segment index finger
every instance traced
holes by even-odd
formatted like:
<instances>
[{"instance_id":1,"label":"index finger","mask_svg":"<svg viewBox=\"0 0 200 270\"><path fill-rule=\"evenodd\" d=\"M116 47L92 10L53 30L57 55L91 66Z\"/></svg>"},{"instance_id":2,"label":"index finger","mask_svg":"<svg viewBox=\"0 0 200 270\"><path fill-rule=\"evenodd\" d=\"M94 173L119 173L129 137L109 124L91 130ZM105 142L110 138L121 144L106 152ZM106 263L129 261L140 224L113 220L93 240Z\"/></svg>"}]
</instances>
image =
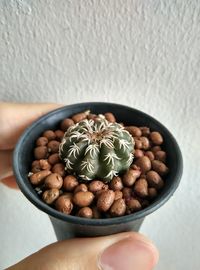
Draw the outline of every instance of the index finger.
<instances>
[{"instance_id":1,"label":"index finger","mask_svg":"<svg viewBox=\"0 0 200 270\"><path fill-rule=\"evenodd\" d=\"M0 103L0 125L1 133L0 146L0 150L6 150L14 148L15 145L18 139L28 125L29 125L38 118L40 117L44 114L61 106L63 105L58 104L48 103L32 104L28 103L24 104L14 103Z\"/></svg>"}]
</instances>

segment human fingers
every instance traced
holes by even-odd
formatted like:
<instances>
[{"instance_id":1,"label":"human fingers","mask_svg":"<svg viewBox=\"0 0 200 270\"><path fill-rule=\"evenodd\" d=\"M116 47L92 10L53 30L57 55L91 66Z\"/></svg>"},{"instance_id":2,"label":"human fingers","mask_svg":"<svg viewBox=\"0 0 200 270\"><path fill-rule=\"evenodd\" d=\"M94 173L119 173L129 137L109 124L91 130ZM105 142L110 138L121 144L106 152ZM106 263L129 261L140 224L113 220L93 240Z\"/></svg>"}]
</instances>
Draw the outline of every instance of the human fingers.
<instances>
[{"instance_id":1,"label":"human fingers","mask_svg":"<svg viewBox=\"0 0 200 270\"><path fill-rule=\"evenodd\" d=\"M50 104L46 103L34 104L4 103L0 103L0 123L1 131L0 150L6 150L14 148L15 145L18 139L26 127L32 123L35 120L44 114L48 112L61 106L63 105L58 104Z\"/></svg>"},{"instance_id":2,"label":"human fingers","mask_svg":"<svg viewBox=\"0 0 200 270\"><path fill-rule=\"evenodd\" d=\"M22 270L27 269L31 270L40 269L63 270L61 269L70 270L79 270L83 269L92 270L125 270L152 270L158 260L158 252L155 246L147 238L140 234L132 232L122 233L104 237L88 238L80 238L67 240L55 243L48 246L39 251L12 267L8 268L8 270Z\"/></svg>"},{"instance_id":3,"label":"human fingers","mask_svg":"<svg viewBox=\"0 0 200 270\"><path fill-rule=\"evenodd\" d=\"M19 189L19 188L16 181L15 177L13 175L9 175L11 176L8 176L2 179L1 182L8 187L14 189Z\"/></svg>"},{"instance_id":4,"label":"human fingers","mask_svg":"<svg viewBox=\"0 0 200 270\"><path fill-rule=\"evenodd\" d=\"M13 151L11 150L3 150L1 151L0 152L0 182L7 186L7 187L15 189L18 189L18 185L17 185L15 177L13 176L12 167L12 155Z\"/></svg>"},{"instance_id":5,"label":"human fingers","mask_svg":"<svg viewBox=\"0 0 200 270\"><path fill-rule=\"evenodd\" d=\"M11 150L0 150L0 180L7 176L12 174L12 157L13 151Z\"/></svg>"}]
</instances>

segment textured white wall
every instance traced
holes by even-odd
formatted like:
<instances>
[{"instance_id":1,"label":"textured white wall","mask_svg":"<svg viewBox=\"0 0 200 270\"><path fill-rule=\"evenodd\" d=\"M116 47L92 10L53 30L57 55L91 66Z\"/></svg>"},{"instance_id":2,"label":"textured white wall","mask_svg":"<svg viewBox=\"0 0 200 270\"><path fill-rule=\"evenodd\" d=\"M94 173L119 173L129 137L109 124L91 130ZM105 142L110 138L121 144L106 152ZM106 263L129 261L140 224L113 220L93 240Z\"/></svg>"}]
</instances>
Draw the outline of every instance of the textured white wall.
<instances>
[{"instance_id":1,"label":"textured white wall","mask_svg":"<svg viewBox=\"0 0 200 270\"><path fill-rule=\"evenodd\" d=\"M1 36L0 51L0 100L25 102L54 101L68 104L84 101L110 101L129 105L140 109L152 115L162 122L170 129L177 139L183 152L185 164L184 173L180 187L173 198L163 207L145 220L142 230L154 240L159 248L161 253L158 270L197 270L200 266L199 252L200 216L200 208L199 204L200 196L199 171L200 149L199 145L200 83L200 1L190 0L151 0L100 0L81 1L51 0L0 0L0 32ZM1 220L0 225L0 269L12 263L55 239L47 217L36 209L20 194L2 187L0 191L1 202L0 207Z\"/></svg>"}]
</instances>

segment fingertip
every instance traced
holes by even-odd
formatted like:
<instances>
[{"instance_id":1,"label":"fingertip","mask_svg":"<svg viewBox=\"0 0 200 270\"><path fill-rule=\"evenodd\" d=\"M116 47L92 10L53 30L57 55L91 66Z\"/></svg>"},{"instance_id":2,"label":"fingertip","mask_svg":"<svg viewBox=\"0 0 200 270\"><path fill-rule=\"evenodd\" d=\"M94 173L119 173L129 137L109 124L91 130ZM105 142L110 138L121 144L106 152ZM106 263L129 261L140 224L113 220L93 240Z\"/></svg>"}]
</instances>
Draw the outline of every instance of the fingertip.
<instances>
[{"instance_id":1,"label":"fingertip","mask_svg":"<svg viewBox=\"0 0 200 270\"><path fill-rule=\"evenodd\" d=\"M122 269L131 270L150 270L154 268L157 263L159 258L159 254L157 249L153 243L145 236L141 234L134 232L129 232L116 235L117 241L113 244L107 247L101 254L98 263L100 269L104 270L113 269L118 270Z\"/></svg>"},{"instance_id":2,"label":"fingertip","mask_svg":"<svg viewBox=\"0 0 200 270\"><path fill-rule=\"evenodd\" d=\"M147 247L150 251L152 254L153 261L154 265L156 265L159 259L159 252L157 248L150 238L143 234L136 232L126 232L127 236L125 237L133 239L134 241L138 241L142 243L147 246Z\"/></svg>"},{"instance_id":3,"label":"fingertip","mask_svg":"<svg viewBox=\"0 0 200 270\"><path fill-rule=\"evenodd\" d=\"M15 177L13 175L11 176L6 177L1 180L2 184L3 184L12 189L14 189L18 190L19 188L16 181Z\"/></svg>"}]
</instances>

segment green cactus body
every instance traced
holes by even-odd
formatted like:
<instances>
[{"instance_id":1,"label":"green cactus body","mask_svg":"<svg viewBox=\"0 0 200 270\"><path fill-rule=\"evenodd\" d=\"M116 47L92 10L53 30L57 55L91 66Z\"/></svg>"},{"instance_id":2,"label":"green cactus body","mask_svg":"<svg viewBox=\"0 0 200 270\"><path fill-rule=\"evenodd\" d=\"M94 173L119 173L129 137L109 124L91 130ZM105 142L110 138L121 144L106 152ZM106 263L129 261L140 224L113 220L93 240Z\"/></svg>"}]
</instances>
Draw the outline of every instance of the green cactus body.
<instances>
[{"instance_id":1,"label":"green cactus body","mask_svg":"<svg viewBox=\"0 0 200 270\"><path fill-rule=\"evenodd\" d=\"M65 164L67 172L74 173L82 179L88 181L94 179L101 179L106 182L109 181L120 172L124 171L128 169L133 160L133 156L134 142L132 137L119 123L110 123L101 115L100 115L95 121L86 119L70 127L64 135L63 139L60 145L59 153L61 158Z\"/></svg>"}]
</instances>

